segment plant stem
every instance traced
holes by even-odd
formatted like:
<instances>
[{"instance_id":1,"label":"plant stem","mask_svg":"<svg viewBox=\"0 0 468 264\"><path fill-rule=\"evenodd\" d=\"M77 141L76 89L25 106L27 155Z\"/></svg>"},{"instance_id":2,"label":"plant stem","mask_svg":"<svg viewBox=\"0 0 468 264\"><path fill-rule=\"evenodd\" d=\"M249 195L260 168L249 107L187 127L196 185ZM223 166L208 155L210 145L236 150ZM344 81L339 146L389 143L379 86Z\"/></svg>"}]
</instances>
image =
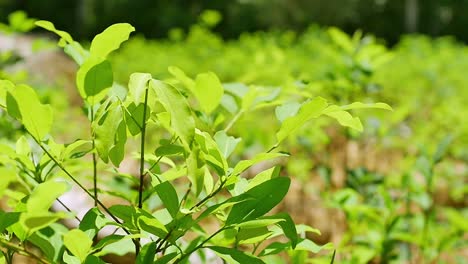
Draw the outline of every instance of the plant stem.
<instances>
[{"instance_id":1,"label":"plant stem","mask_svg":"<svg viewBox=\"0 0 468 264\"><path fill-rule=\"evenodd\" d=\"M146 114L148 99L148 89L146 89L145 93L144 104L143 117L141 130L140 159L140 178L138 198L138 208L142 209L142 198L143 190L144 178L145 174L144 170L145 158L144 160L145 153L144 155L145 149L145 145L146 123Z\"/></svg>"},{"instance_id":2,"label":"plant stem","mask_svg":"<svg viewBox=\"0 0 468 264\"><path fill-rule=\"evenodd\" d=\"M18 245L2 239L0 239L0 245L8 249L10 249L18 253L18 254L33 258L34 259L37 261L39 262L37 263L49 264L50 262L45 259L41 257L36 255L25 248Z\"/></svg>"},{"instance_id":3,"label":"plant stem","mask_svg":"<svg viewBox=\"0 0 468 264\"><path fill-rule=\"evenodd\" d=\"M140 173L139 177L140 179L138 193L138 208L142 209L143 205L143 188L145 175L146 175L144 170L145 162L145 146L146 124L146 119L148 99L148 91L149 93L148 87L145 91L144 103L143 116L141 131L140 152ZM141 244L139 243L140 239L138 237L135 242L135 253L136 257L138 257L140 250Z\"/></svg>"},{"instance_id":4,"label":"plant stem","mask_svg":"<svg viewBox=\"0 0 468 264\"><path fill-rule=\"evenodd\" d=\"M95 200L97 204L103 208L103 209L113 220L119 224L123 224L122 223L116 216L114 216L106 206L91 193L67 170L64 166L57 161L47 149L43 146L39 140L38 140L28 132L31 136L33 139L46 154L70 179L76 184L89 196ZM122 228L127 234L131 234L130 233L126 228L122 227Z\"/></svg>"},{"instance_id":5,"label":"plant stem","mask_svg":"<svg viewBox=\"0 0 468 264\"><path fill-rule=\"evenodd\" d=\"M97 207L98 206L97 202L98 198L97 185L97 160L95 150L95 135L92 128L92 124L94 123L94 108L92 104L90 107L91 130L92 142L92 147L93 151L92 155L93 169L93 179L94 195L95 199L94 202L94 206Z\"/></svg>"},{"instance_id":6,"label":"plant stem","mask_svg":"<svg viewBox=\"0 0 468 264\"><path fill-rule=\"evenodd\" d=\"M180 262L184 259L189 256L194 252L199 249L203 247L205 243L206 243L210 240L215 236L226 229L226 227L224 227L218 230L203 241L197 246L191 250L181 255L180 258L175 261L174 264L176 264Z\"/></svg>"},{"instance_id":7,"label":"plant stem","mask_svg":"<svg viewBox=\"0 0 468 264\"><path fill-rule=\"evenodd\" d=\"M242 115L245 112L241 110L241 111L238 112L233 118L227 126L225 127L224 132L228 132L237 121Z\"/></svg>"},{"instance_id":8,"label":"plant stem","mask_svg":"<svg viewBox=\"0 0 468 264\"><path fill-rule=\"evenodd\" d=\"M226 182L227 181L222 181L217 189L207 196L200 201L195 205L190 208L190 210L194 210L193 209L202 205L208 200L215 196L224 186L224 185Z\"/></svg>"}]
</instances>

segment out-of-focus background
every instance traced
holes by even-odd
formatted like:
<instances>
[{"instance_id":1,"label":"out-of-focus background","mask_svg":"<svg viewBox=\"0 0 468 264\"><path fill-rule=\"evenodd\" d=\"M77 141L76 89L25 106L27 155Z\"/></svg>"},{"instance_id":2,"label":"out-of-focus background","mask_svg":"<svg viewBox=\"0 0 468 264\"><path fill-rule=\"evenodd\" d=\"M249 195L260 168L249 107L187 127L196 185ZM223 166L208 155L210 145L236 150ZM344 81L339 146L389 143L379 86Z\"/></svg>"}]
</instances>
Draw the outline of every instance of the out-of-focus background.
<instances>
[{"instance_id":1,"label":"out-of-focus background","mask_svg":"<svg viewBox=\"0 0 468 264\"><path fill-rule=\"evenodd\" d=\"M403 34L416 32L432 36L451 35L463 41L467 41L468 37L466 33L468 2L461 0L317 0L224 0L217 1L201 0L152 1L148 0L78 0L72 1L50 0L43 1L35 0L1 0L0 5L0 16L4 22L10 12L20 9L25 11L31 16L54 21L57 26L71 33L79 39L88 39L101 31L110 24L123 21L128 22L135 26L139 32L149 38L166 37L169 31L174 28L187 29L196 22L201 12L206 9L215 9L222 15L223 19L213 30L224 38L237 38L241 33L272 29L304 31L313 23L325 26L337 26L350 34L360 28L386 40L391 44L395 44Z\"/></svg>"},{"instance_id":2,"label":"out-of-focus background","mask_svg":"<svg viewBox=\"0 0 468 264\"><path fill-rule=\"evenodd\" d=\"M89 136L87 131L77 130L83 117L82 102L75 88L76 64L57 47L54 37L34 27L34 18L52 21L57 28L68 32L86 47L95 35L113 23L130 22L137 31L110 59L116 82L126 85L132 72L149 72L157 79L170 80L174 78L167 68L176 65L192 78L202 72L211 71L217 74L227 90L259 89L265 100L286 94L292 98L304 96L321 96L334 103L344 105L355 101L370 102L385 102L393 107L393 112L374 110L355 111L364 124L364 133L359 133L339 126L331 119L319 119L301 130L300 136L286 142L285 149L291 150L293 158L283 165L282 173L294 179L286 200L279 209L291 212L295 221L315 226L322 233L311 237L319 244L333 242L337 249L337 263L466 263L468 256L468 208L468 47L468 1L460 0L275 0L199 1L183 0L161 1L139 0L0 0L0 78L35 86L44 101L52 104L57 114L54 135L63 141ZM274 134L278 125L272 110L243 115L229 133L242 139L233 156L233 161L247 158L244 153L254 153L274 144ZM20 129L6 113L0 111L0 134L2 140L16 142ZM288 257L294 263L328 263L330 254L314 255L305 253ZM133 169L131 161L125 161L130 173ZM159 140L155 132L153 141Z\"/></svg>"}]
</instances>

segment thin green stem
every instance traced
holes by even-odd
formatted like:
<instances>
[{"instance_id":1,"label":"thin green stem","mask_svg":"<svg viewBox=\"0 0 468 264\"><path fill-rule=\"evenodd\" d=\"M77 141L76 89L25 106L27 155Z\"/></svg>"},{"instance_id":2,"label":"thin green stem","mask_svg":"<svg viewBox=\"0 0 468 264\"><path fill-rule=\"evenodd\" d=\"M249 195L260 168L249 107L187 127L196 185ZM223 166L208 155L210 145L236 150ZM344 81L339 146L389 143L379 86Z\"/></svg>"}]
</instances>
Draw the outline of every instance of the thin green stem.
<instances>
[{"instance_id":1,"label":"thin green stem","mask_svg":"<svg viewBox=\"0 0 468 264\"><path fill-rule=\"evenodd\" d=\"M224 132L228 132L232 127L238 120L242 115L245 112L243 111L242 110L238 112L229 123L226 127L225 126Z\"/></svg>"},{"instance_id":2,"label":"thin green stem","mask_svg":"<svg viewBox=\"0 0 468 264\"><path fill-rule=\"evenodd\" d=\"M187 257L191 255L194 252L201 248L209 241L215 236L226 229L226 227L224 227L218 230L203 241L197 246L191 250L181 255L179 259L178 259L173 263L175 264L179 263Z\"/></svg>"},{"instance_id":3,"label":"thin green stem","mask_svg":"<svg viewBox=\"0 0 468 264\"><path fill-rule=\"evenodd\" d=\"M91 126L92 146L93 151L92 155L93 171L93 179L94 195L95 199L94 201L94 205L95 207L99 205L98 204L96 201L98 200L97 183L97 159L95 149L95 136L94 132L92 128L92 124L94 123L94 109L93 105L90 105L90 112Z\"/></svg>"},{"instance_id":4,"label":"thin green stem","mask_svg":"<svg viewBox=\"0 0 468 264\"><path fill-rule=\"evenodd\" d=\"M149 90L147 89L145 90L144 105L141 130L140 153L140 179L138 193L138 208L142 209L143 205L143 189L145 174L146 176L145 169L145 146L146 124L146 119L148 99L148 94ZM135 252L136 258L139 254L141 246L139 242L140 241L139 237L135 242Z\"/></svg>"},{"instance_id":5,"label":"thin green stem","mask_svg":"<svg viewBox=\"0 0 468 264\"><path fill-rule=\"evenodd\" d=\"M46 154L70 179L89 196L94 199L99 206L116 222L121 225L123 223L114 215L110 211L106 206L91 193L65 168L62 164L58 162L56 158L52 156L52 154L42 145L40 141L30 134L33 139ZM127 229L122 227L122 228L127 234L131 234L130 233Z\"/></svg>"},{"instance_id":6,"label":"thin green stem","mask_svg":"<svg viewBox=\"0 0 468 264\"><path fill-rule=\"evenodd\" d=\"M215 196L219 191L221 191L224 186L224 185L226 182L227 181L222 181L217 189L201 200L195 205L190 208L190 210L194 210L193 209L198 207L202 205L208 200Z\"/></svg>"},{"instance_id":7,"label":"thin green stem","mask_svg":"<svg viewBox=\"0 0 468 264\"><path fill-rule=\"evenodd\" d=\"M12 250L21 255L22 255L35 259L38 263L49 264L50 262L45 259L41 257L36 255L28 250L24 247L21 246L2 239L0 239L0 245L4 247L5 248Z\"/></svg>"},{"instance_id":8,"label":"thin green stem","mask_svg":"<svg viewBox=\"0 0 468 264\"><path fill-rule=\"evenodd\" d=\"M144 101L143 120L141 130L140 154L140 179L138 197L139 197L138 202L138 207L142 209L142 203L143 189L145 173L144 169L145 161L145 146L146 124L146 117L148 98L148 89L146 89L145 94Z\"/></svg>"}]
</instances>

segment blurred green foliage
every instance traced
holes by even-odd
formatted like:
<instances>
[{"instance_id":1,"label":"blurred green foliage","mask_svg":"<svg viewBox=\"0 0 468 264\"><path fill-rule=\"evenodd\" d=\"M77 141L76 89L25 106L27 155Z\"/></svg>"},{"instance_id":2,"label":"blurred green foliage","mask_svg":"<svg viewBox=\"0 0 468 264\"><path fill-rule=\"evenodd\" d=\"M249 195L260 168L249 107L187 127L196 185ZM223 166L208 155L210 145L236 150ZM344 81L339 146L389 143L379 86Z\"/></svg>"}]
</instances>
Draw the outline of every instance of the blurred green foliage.
<instances>
[{"instance_id":1,"label":"blurred green foliage","mask_svg":"<svg viewBox=\"0 0 468 264\"><path fill-rule=\"evenodd\" d=\"M418 32L431 35L453 35L462 40L468 40L465 30L468 19L465 13L468 7L468 1L452 0L401 0L397 1L383 0L229 0L172 0L137 0L80 0L72 1L50 0L0 0L0 22L5 22L7 15L16 9L24 10L33 17L55 21L58 27L62 28L83 39L88 39L112 23L121 22L129 22L147 37L164 37L174 27L187 29L196 21L204 9L216 9L223 17L223 21L214 28L221 36L231 38L239 36L242 32L269 29L290 29L296 31L305 30L312 23L329 26L337 26L350 33L359 28L395 43L403 33Z\"/></svg>"}]
</instances>

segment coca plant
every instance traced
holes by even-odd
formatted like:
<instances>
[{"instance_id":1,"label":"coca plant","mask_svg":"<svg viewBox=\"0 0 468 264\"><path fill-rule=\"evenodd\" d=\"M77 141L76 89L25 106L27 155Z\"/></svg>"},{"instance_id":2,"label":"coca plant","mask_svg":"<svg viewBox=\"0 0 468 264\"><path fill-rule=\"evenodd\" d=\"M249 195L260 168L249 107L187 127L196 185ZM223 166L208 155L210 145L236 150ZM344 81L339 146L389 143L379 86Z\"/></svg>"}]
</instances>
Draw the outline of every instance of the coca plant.
<instances>
[{"instance_id":1,"label":"coca plant","mask_svg":"<svg viewBox=\"0 0 468 264\"><path fill-rule=\"evenodd\" d=\"M293 251L319 252L322 248L304 236L305 232L315 232L314 228L295 224L287 213L271 213L272 209L283 200L289 189L290 178L280 175L278 167L269 168L248 179L243 175L249 168L259 163L289 156L281 150L281 143L309 121L325 115L333 118L343 125L362 131L360 119L352 116L348 111L359 108L373 108L392 109L384 103L370 104L355 103L344 106L329 105L324 98L307 96L302 102L295 102L286 95L277 93L266 97L254 86L223 86L216 75L211 72L198 74L193 80L175 66L168 69L174 77L170 82L156 79L148 73L132 73L127 88L114 83L112 68L107 56L127 40L135 28L125 23L112 25L92 40L89 50L85 49L67 33L56 29L51 22L39 21L35 24L60 36L59 44L79 65L76 84L89 120L90 138L60 143L50 134L55 114L50 105L42 104L33 87L4 80L0 82L0 105L3 111L20 122L24 128L24 133L14 145L4 142L0 148L0 195L7 205L0 212L0 247L5 262L12 263L14 254L26 255L40 263L104 263L102 257L113 251L113 246L132 245L130 253L134 253L136 263L188 263L190 258L197 257L204 261L208 251L231 263L263 263L268 256ZM274 109L280 125L276 133L276 144L243 161L230 157L241 139L228 134L230 129L242 115L250 115L261 109ZM72 187L76 186L94 200L95 205L81 219L59 198ZM122 160L135 158L128 149L127 141L138 142L137 158L139 166L137 175L127 175L118 171ZM109 190L104 182L110 171L136 188ZM109 206L105 204L101 192L117 196L126 202ZM99 235L104 227L113 227L117 231L103 237ZM64 225L62 220L74 218L80 223L73 227ZM51 209L53 203L60 203L68 210L60 211ZM91 185L83 176L92 174Z\"/></svg>"}]
</instances>

